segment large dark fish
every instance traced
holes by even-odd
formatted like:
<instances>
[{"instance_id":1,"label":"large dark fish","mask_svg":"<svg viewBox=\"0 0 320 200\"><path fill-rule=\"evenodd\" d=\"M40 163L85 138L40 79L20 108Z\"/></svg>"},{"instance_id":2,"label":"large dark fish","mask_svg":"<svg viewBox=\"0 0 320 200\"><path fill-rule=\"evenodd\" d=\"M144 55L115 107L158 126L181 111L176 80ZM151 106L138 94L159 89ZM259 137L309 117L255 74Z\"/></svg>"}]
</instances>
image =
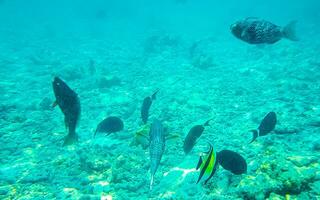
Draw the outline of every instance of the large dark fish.
<instances>
[{"instance_id":1,"label":"large dark fish","mask_svg":"<svg viewBox=\"0 0 320 200\"><path fill-rule=\"evenodd\" d=\"M253 137L250 143L251 143L259 136L264 136L273 131L276 125L277 121L276 113L274 112L269 112L264 118L261 122L257 130L251 130L252 134L253 132Z\"/></svg>"},{"instance_id":2,"label":"large dark fish","mask_svg":"<svg viewBox=\"0 0 320 200\"><path fill-rule=\"evenodd\" d=\"M80 103L78 95L63 81L59 78L55 76L53 83L52 83L54 94L56 99L54 103L54 106L58 105L63 113L64 114L64 118L65 124L69 132L65 139L64 144L65 145L73 144L74 143L78 141L78 136L75 131L78 122L80 117Z\"/></svg>"},{"instance_id":3,"label":"large dark fish","mask_svg":"<svg viewBox=\"0 0 320 200\"><path fill-rule=\"evenodd\" d=\"M200 169L200 174L198 179L197 182L198 183L204 175L207 177L204 183L205 184L210 180L216 171L218 167L217 157L216 153L213 148L211 144L210 143L210 148L208 152L207 152L205 156L200 156L196 169L196 170Z\"/></svg>"},{"instance_id":4,"label":"large dark fish","mask_svg":"<svg viewBox=\"0 0 320 200\"><path fill-rule=\"evenodd\" d=\"M123 121L120 118L112 116L110 117L108 117L99 123L94 134L94 136L95 136L97 132L104 132L108 135L112 133L121 131L124 127Z\"/></svg>"},{"instance_id":5,"label":"large dark fish","mask_svg":"<svg viewBox=\"0 0 320 200\"><path fill-rule=\"evenodd\" d=\"M234 174L239 175L247 172L247 164L244 158L239 154L235 152L228 150L223 150L217 153L217 155L218 163L225 169L233 173Z\"/></svg>"},{"instance_id":6,"label":"large dark fish","mask_svg":"<svg viewBox=\"0 0 320 200\"><path fill-rule=\"evenodd\" d=\"M283 27L278 26L270 22L256 18L246 18L248 19L241 20L231 25L230 29L233 35L239 39L248 43L253 44L271 44L275 43L284 38L294 41L298 40L295 33L295 29L296 21L291 21L287 26Z\"/></svg>"},{"instance_id":7,"label":"large dark fish","mask_svg":"<svg viewBox=\"0 0 320 200\"><path fill-rule=\"evenodd\" d=\"M184 141L184 147L183 145L184 151L187 155L192 149L196 143L197 139L201 136L204 130L205 126L208 126L211 119L207 121L202 125L196 125L191 128L188 133Z\"/></svg>"},{"instance_id":8,"label":"large dark fish","mask_svg":"<svg viewBox=\"0 0 320 200\"><path fill-rule=\"evenodd\" d=\"M149 110L154 99L155 101L156 97L156 93L157 94L159 90L158 90L152 94L152 95L145 98L142 105L141 110L141 117L144 124L146 124L148 120L149 114Z\"/></svg>"},{"instance_id":9,"label":"large dark fish","mask_svg":"<svg viewBox=\"0 0 320 200\"><path fill-rule=\"evenodd\" d=\"M153 184L154 180L154 176L160 163L162 155L164 151L165 147L165 135L163 126L159 120L155 119L152 124L150 130L149 134L150 138L149 140L150 142L149 146L150 154L150 169L151 173L150 190L152 189Z\"/></svg>"}]
</instances>

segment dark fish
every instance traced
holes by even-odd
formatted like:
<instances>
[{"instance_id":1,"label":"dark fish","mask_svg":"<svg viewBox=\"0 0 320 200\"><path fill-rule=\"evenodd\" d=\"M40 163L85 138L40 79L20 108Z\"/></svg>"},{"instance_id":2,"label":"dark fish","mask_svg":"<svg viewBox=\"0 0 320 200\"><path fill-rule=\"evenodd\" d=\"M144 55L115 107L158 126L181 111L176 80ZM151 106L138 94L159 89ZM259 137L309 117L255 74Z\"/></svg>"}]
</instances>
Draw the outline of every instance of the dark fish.
<instances>
[{"instance_id":1,"label":"dark fish","mask_svg":"<svg viewBox=\"0 0 320 200\"><path fill-rule=\"evenodd\" d=\"M294 41L298 40L295 33L295 29L296 21L291 21L287 26L283 27L278 26L270 22L256 18L246 18L248 19L241 20L231 25L230 29L233 35L239 39L248 43L253 44L271 44L275 43L284 38Z\"/></svg>"},{"instance_id":2,"label":"dark fish","mask_svg":"<svg viewBox=\"0 0 320 200\"><path fill-rule=\"evenodd\" d=\"M146 124L148 120L149 114L149 110L151 105L154 99L155 101L156 97L156 93L157 94L159 90L158 90L152 94L152 95L145 98L142 105L141 112L141 117L144 124Z\"/></svg>"},{"instance_id":3,"label":"dark fish","mask_svg":"<svg viewBox=\"0 0 320 200\"><path fill-rule=\"evenodd\" d=\"M59 78L55 76L53 83L52 82L55 97L56 99L53 106L54 106L58 105L63 113L64 114L64 118L65 124L68 129L69 132L65 139L64 144L65 145L73 144L73 143L78 141L78 136L75 131L78 122L80 117L80 103L78 95L63 81Z\"/></svg>"},{"instance_id":4,"label":"dark fish","mask_svg":"<svg viewBox=\"0 0 320 200\"><path fill-rule=\"evenodd\" d=\"M153 184L154 180L154 176L160 163L161 158L165 148L165 135L163 126L159 120L155 119L152 124L150 130L149 134L150 138L149 140L150 142L149 146L150 154L150 163L151 161L150 168L151 174L150 189L151 191Z\"/></svg>"},{"instance_id":5,"label":"dark fish","mask_svg":"<svg viewBox=\"0 0 320 200\"><path fill-rule=\"evenodd\" d=\"M213 148L211 144L210 143L210 148L206 155L202 157L203 156L200 156L196 169L197 171L200 167L200 174L198 179L197 182L198 183L204 175L208 177L207 178L204 183L205 184L210 180L216 171L218 167L217 157L216 153Z\"/></svg>"},{"instance_id":6,"label":"dark fish","mask_svg":"<svg viewBox=\"0 0 320 200\"><path fill-rule=\"evenodd\" d=\"M253 137L250 143L251 143L259 136L264 136L273 131L276 125L277 121L276 113L274 112L269 112L264 118L261 122L257 130L251 130L252 134L253 132Z\"/></svg>"},{"instance_id":7,"label":"dark fish","mask_svg":"<svg viewBox=\"0 0 320 200\"><path fill-rule=\"evenodd\" d=\"M97 132L102 132L107 133L107 135L111 134L112 133L121 131L124 127L124 125L121 119L117 117L111 116L109 117L108 117L99 123L94 134L94 136L95 136Z\"/></svg>"},{"instance_id":8,"label":"dark fish","mask_svg":"<svg viewBox=\"0 0 320 200\"><path fill-rule=\"evenodd\" d=\"M184 151L187 155L192 149L196 143L197 139L200 137L204 130L205 126L208 126L211 119L207 121L202 125L196 125L191 128L188 133L184 141L184 147L183 145Z\"/></svg>"},{"instance_id":9,"label":"dark fish","mask_svg":"<svg viewBox=\"0 0 320 200\"><path fill-rule=\"evenodd\" d=\"M247 164L244 158L239 154L235 152L228 150L223 150L217 153L217 159L219 164L225 169L233 173L234 174L239 175L247 172Z\"/></svg>"}]
</instances>

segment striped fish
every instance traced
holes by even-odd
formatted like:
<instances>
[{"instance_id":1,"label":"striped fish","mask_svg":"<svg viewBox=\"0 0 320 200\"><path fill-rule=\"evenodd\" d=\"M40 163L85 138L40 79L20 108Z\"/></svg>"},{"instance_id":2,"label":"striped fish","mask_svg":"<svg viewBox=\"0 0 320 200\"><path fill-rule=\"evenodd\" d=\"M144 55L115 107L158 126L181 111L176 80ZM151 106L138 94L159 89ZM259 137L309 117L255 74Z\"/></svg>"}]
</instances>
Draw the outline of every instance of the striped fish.
<instances>
[{"instance_id":1,"label":"striped fish","mask_svg":"<svg viewBox=\"0 0 320 200\"><path fill-rule=\"evenodd\" d=\"M203 176L206 176L207 178L204 183L205 185L214 174L217 169L218 165L217 159L217 155L213 148L211 144L210 143L210 148L206 155L204 156L200 156L199 161L197 165L196 170L200 169L200 173L197 183L200 181Z\"/></svg>"},{"instance_id":2,"label":"striped fish","mask_svg":"<svg viewBox=\"0 0 320 200\"><path fill-rule=\"evenodd\" d=\"M150 169L151 173L150 190L152 189L153 184L154 180L154 176L160 163L161 158L165 148L165 138L164 129L162 124L159 120L155 119L152 124L150 130L149 134L150 138L149 150L150 152Z\"/></svg>"}]
</instances>

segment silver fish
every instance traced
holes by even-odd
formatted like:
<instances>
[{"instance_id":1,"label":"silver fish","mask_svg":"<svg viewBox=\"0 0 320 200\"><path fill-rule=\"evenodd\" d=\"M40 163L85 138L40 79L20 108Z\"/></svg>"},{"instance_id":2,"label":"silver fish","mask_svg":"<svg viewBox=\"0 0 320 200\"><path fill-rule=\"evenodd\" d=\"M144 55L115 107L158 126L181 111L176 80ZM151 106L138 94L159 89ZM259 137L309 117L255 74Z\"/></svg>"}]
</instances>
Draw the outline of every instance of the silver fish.
<instances>
[{"instance_id":1,"label":"silver fish","mask_svg":"<svg viewBox=\"0 0 320 200\"><path fill-rule=\"evenodd\" d=\"M153 184L154 180L154 176L160 163L161 158L165 148L165 138L164 129L162 124L159 120L155 119L153 122L149 133L150 139L149 149L150 153L150 169L151 173L150 190L152 189Z\"/></svg>"}]
</instances>

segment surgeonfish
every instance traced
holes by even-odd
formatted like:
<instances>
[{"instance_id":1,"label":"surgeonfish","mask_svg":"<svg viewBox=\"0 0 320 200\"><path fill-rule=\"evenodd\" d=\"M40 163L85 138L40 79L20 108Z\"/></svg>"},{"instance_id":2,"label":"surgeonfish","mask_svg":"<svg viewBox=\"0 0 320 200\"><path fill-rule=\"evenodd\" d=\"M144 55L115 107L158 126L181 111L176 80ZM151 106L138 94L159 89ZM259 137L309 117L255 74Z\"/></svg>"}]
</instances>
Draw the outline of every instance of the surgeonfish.
<instances>
[{"instance_id":1,"label":"surgeonfish","mask_svg":"<svg viewBox=\"0 0 320 200\"><path fill-rule=\"evenodd\" d=\"M119 118L117 117L111 116L104 119L104 120L99 123L94 134L95 137L96 133L101 132L107 133L107 135L111 134L112 133L121 131L124 127L123 121Z\"/></svg>"},{"instance_id":2,"label":"surgeonfish","mask_svg":"<svg viewBox=\"0 0 320 200\"><path fill-rule=\"evenodd\" d=\"M196 169L196 170L200 169L200 173L197 183L200 181L203 176L205 176L207 177L204 183L205 184L211 179L218 167L217 156L217 155L211 144L210 143L210 148L208 152L207 152L205 156L200 156Z\"/></svg>"},{"instance_id":3,"label":"surgeonfish","mask_svg":"<svg viewBox=\"0 0 320 200\"><path fill-rule=\"evenodd\" d=\"M192 149L196 143L196 142L198 139L202 134L205 128L205 126L208 126L211 119L207 121L202 125L196 125L191 128L188 133L184 141L184 145L183 146L185 154L188 154Z\"/></svg>"},{"instance_id":4,"label":"surgeonfish","mask_svg":"<svg viewBox=\"0 0 320 200\"><path fill-rule=\"evenodd\" d=\"M239 175L247 172L247 164L245 160L241 155L236 152L229 150L223 150L217 153L217 155L218 163L225 169L233 173L234 174Z\"/></svg>"},{"instance_id":5,"label":"surgeonfish","mask_svg":"<svg viewBox=\"0 0 320 200\"><path fill-rule=\"evenodd\" d=\"M159 92L159 88L157 91L152 94L152 95L145 98L142 105L141 110L141 117L144 124L146 124L148 120L149 114L149 110L151 106L153 101L156 99L156 94Z\"/></svg>"},{"instance_id":6,"label":"surgeonfish","mask_svg":"<svg viewBox=\"0 0 320 200\"><path fill-rule=\"evenodd\" d=\"M257 130L251 130L252 134L253 132L253 137L250 143L251 143L259 136L264 136L273 131L276 125L277 121L276 113L274 112L269 112L264 118L261 122Z\"/></svg>"},{"instance_id":7,"label":"surgeonfish","mask_svg":"<svg viewBox=\"0 0 320 200\"><path fill-rule=\"evenodd\" d=\"M157 170L161 160L162 155L165 149L165 137L164 128L162 124L159 120L155 119L152 124L150 130L149 134L150 140L149 138L150 163L151 180L150 183L150 190L152 190L152 188L154 181L154 176Z\"/></svg>"},{"instance_id":8,"label":"surgeonfish","mask_svg":"<svg viewBox=\"0 0 320 200\"><path fill-rule=\"evenodd\" d=\"M292 41L297 41L298 39L295 33L295 28L297 21L291 21L287 26L283 27L278 26L272 23L261 19L250 17L236 22L230 26L231 32L237 38L250 44L273 44L284 38L288 39Z\"/></svg>"},{"instance_id":9,"label":"surgeonfish","mask_svg":"<svg viewBox=\"0 0 320 200\"><path fill-rule=\"evenodd\" d=\"M57 104L58 105L64 115L65 126L66 126L68 130L68 134L65 138L64 143L64 145L69 145L74 143L78 141L78 136L75 131L77 125L80 117L80 113L81 111L79 98L77 94L63 81L59 78L55 77L52 84L54 93L56 99L53 105L54 108Z\"/></svg>"}]
</instances>

